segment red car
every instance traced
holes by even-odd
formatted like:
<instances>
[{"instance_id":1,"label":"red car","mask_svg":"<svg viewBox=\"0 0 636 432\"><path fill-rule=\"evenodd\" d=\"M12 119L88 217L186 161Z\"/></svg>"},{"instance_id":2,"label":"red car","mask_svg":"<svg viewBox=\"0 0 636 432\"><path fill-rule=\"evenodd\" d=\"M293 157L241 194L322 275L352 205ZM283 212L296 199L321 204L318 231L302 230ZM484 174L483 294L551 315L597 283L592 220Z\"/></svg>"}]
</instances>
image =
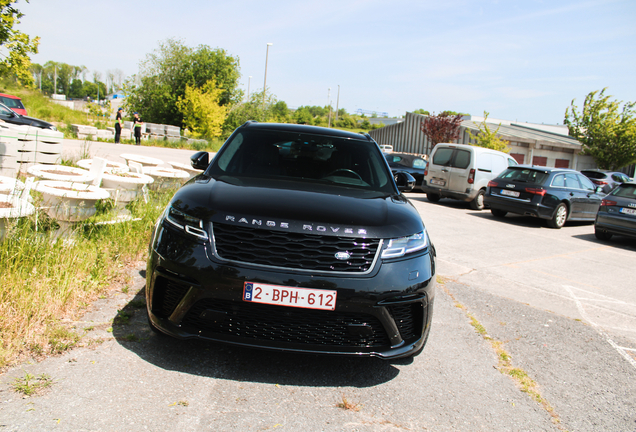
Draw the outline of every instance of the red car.
<instances>
[{"instance_id":1,"label":"red car","mask_svg":"<svg viewBox=\"0 0 636 432\"><path fill-rule=\"evenodd\" d=\"M7 94L0 93L0 102L8 107L15 112L21 115L26 116L28 115L26 110L20 98L16 96Z\"/></svg>"}]
</instances>

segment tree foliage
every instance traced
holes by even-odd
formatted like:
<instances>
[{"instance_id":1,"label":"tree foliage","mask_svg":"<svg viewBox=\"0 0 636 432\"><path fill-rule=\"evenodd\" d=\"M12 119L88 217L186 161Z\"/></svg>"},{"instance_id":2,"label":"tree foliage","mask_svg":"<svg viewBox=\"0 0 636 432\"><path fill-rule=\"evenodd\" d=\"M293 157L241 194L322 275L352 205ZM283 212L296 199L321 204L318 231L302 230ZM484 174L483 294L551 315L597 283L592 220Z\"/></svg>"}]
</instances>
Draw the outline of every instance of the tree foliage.
<instances>
[{"instance_id":1,"label":"tree foliage","mask_svg":"<svg viewBox=\"0 0 636 432\"><path fill-rule=\"evenodd\" d=\"M568 126L569 134L581 142L584 154L592 156L601 169L617 170L622 167L636 162L636 119L634 115L635 102L628 102L624 104L621 111L620 106L621 102L609 100L612 96L605 96L605 88L600 91L592 91L586 96L582 111L578 113L578 108L572 99L571 107L566 108L564 124Z\"/></svg>"},{"instance_id":2,"label":"tree foliage","mask_svg":"<svg viewBox=\"0 0 636 432\"><path fill-rule=\"evenodd\" d=\"M184 125L197 137L205 137L209 138L221 136L222 131L222 126L226 118L228 107L219 105L223 90L218 89L214 80L210 80L200 88L186 86L185 94L177 100L177 106L183 115Z\"/></svg>"},{"instance_id":3,"label":"tree foliage","mask_svg":"<svg viewBox=\"0 0 636 432\"><path fill-rule=\"evenodd\" d=\"M126 80L124 87L127 97L125 103L127 111L140 111L144 119L151 122L178 125L183 125L184 117L177 104L180 98L185 96L186 88L200 89L213 79L220 92L219 105L230 107L239 102L243 94L238 87L238 80L240 76L238 59L227 54L225 50L219 48L213 49L206 45L201 45L196 48L187 47L179 40L169 39L160 44L158 49L147 55L145 60L140 64L139 73Z\"/></svg>"},{"instance_id":4,"label":"tree foliage","mask_svg":"<svg viewBox=\"0 0 636 432\"><path fill-rule=\"evenodd\" d=\"M487 123L487 120L489 113L484 111L484 120L479 124L474 123L480 131L473 135L470 129L467 129L470 138L476 141L475 145L488 148L507 153L509 152L508 141L499 138L497 134L501 126L500 123L495 131L491 131Z\"/></svg>"},{"instance_id":5,"label":"tree foliage","mask_svg":"<svg viewBox=\"0 0 636 432\"><path fill-rule=\"evenodd\" d=\"M432 143L431 150L437 143L444 142L451 142L459 137L460 129L461 128L462 114L450 115L445 112L438 115L433 114L428 116L422 121L420 126L422 131Z\"/></svg>"},{"instance_id":6,"label":"tree foliage","mask_svg":"<svg viewBox=\"0 0 636 432\"><path fill-rule=\"evenodd\" d=\"M15 0L0 0L0 74L5 76L8 75L14 77L20 83L27 86L33 86L33 78L29 69L31 64L29 54L38 52L39 37L31 38L27 35L15 29L14 25L19 24L19 20L24 15L12 5L17 1Z\"/></svg>"},{"instance_id":7,"label":"tree foliage","mask_svg":"<svg viewBox=\"0 0 636 432\"><path fill-rule=\"evenodd\" d=\"M276 121L276 116L273 109L279 103L274 95L268 93L265 98L265 103L263 103L263 92L251 92L249 101L242 103L233 105L230 109L226 120L223 126L223 136L228 137L235 129L243 124L248 120L252 120L264 122L271 119Z\"/></svg>"}]
</instances>

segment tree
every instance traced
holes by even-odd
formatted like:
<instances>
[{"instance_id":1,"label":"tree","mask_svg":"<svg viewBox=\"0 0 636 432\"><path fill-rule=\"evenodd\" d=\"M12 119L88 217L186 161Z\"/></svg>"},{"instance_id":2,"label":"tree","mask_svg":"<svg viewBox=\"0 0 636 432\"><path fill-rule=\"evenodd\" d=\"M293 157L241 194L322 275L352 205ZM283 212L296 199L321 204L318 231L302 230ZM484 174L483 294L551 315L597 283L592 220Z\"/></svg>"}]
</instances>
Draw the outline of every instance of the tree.
<instances>
[{"instance_id":1,"label":"tree","mask_svg":"<svg viewBox=\"0 0 636 432\"><path fill-rule=\"evenodd\" d=\"M237 128L249 120L264 121L273 117L272 108L278 104L275 96L271 94L267 94L265 98L265 103L263 104L264 97L263 92L251 92L249 102L241 103L233 105L230 109L227 117L223 126L223 137L227 137Z\"/></svg>"},{"instance_id":2,"label":"tree","mask_svg":"<svg viewBox=\"0 0 636 432\"><path fill-rule=\"evenodd\" d=\"M30 69L30 63L29 53L38 53L39 37L31 38L27 35L13 28L15 24L19 24L19 19L24 16L20 11L13 6L14 0L0 0L0 53L2 58L0 61L0 74L14 76L19 83L28 86L33 86L34 81Z\"/></svg>"},{"instance_id":3,"label":"tree","mask_svg":"<svg viewBox=\"0 0 636 432\"><path fill-rule=\"evenodd\" d=\"M461 127L462 115L450 115L444 112L438 115L433 114L428 116L422 121L420 126L423 133L425 134L432 144L431 151L437 143L444 142L451 142L459 137L460 129Z\"/></svg>"},{"instance_id":4,"label":"tree","mask_svg":"<svg viewBox=\"0 0 636 432\"><path fill-rule=\"evenodd\" d=\"M626 102L620 110L620 101L610 101L611 96L604 95L606 88L600 91L592 91L585 98L583 109L580 114L572 99L571 107L566 108L564 124L568 126L569 134L581 142L584 154L592 156L601 169L617 170L622 167L636 162L636 119L634 115L635 102Z\"/></svg>"},{"instance_id":5,"label":"tree","mask_svg":"<svg viewBox=\"0 0 636 432\"><path fill-rule=\"evenodd\" d=\"M224 91L218 88L214 80L210 80L200 88L186 86L185 96L179 98L177 105L178 109L182 112L185 126L197 137L206 137L210 138L220 136L222 132L222 126L225 120L228 110L227 106L220 106L220 100Z\"/></svg>"},{"instance_id":6,"label":"tree","mask_svg":"<svg viewBox=\"0 0 636 432\"><path fill-rule=\"evenodd\" d=\"M422 109L418 109L413 111L414 114L428 115L426 116L430 115L430 112L426 110Z\"/></svg>"},{"instance_id":7,"label":"tree","mask_svg":"<svg viewBox=\"0 0 636 432\"><path fill-rule=\"evenodd\" d=\"M174 39L169 39L160 44L158 49L147 55L145 60L140 64L139 73L127 79L124 86L126 94L125 105L128 112L137 111L142 112L144 120L159 123L178 125L183 125L183 114L177 106L178 98L183 98L187 87L201 89L208 81L213 80L221 91L219 105L230 107L241 100L243 93L238 87L238 80L240 76L238 59L228 55L225 50L211 48L205 45L200 45L196 49L185 46L182 42Z\"/></svg>"},{"instance_id":8,"label":"tree","mask_svg":"<svg viewBox=\"0 0 636 432\"><path fill-rule=\"evenodd\" d=\"M275 119L280 122L284 122L288 120L289 114L289 110L287 104L283 101L278 101L272 108L272 113Z\"/></svg>"},{"instance_id":9,"label":"tree","mask_svg":"<svg viewBox=\"0 0 636 432\"><path fill-rule=\"evenodd\" d=\"M491 131L487 124L487 120L489 113L484 111L484 120L478 125L474 123L478 127L479 131L476 135L473 135L469 128L467 131L471 139L476 140L475 145L492 149L508 153L510 149L508 147L509 142L505 140L500 139L497 134L501 126L501 123L495 131Z\"/></svg>"}]
</instances>

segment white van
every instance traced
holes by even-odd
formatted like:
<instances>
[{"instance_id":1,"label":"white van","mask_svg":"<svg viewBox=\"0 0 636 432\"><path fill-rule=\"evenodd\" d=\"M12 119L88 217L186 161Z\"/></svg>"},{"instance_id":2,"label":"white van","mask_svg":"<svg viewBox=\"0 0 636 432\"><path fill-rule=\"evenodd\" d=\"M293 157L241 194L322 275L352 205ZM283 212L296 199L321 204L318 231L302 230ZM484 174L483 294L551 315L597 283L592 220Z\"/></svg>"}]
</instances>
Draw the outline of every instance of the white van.
<instances>
[{"instance_id":1,"label":"white van","mask_svg":"<svg viewBox=\"0 0 636 432\"><path fill-rule=\"evenodd\" d=\"M489 181L497 177L505 168L518 164L512 157L505 153L482 147L462 144L438 143L434 148L430 157L422 187L429 201L436 202L445 197L466 201L470 203L470 207L475 210L480 210L484 208L483 197Z\"/></svg>"}]
</instances>

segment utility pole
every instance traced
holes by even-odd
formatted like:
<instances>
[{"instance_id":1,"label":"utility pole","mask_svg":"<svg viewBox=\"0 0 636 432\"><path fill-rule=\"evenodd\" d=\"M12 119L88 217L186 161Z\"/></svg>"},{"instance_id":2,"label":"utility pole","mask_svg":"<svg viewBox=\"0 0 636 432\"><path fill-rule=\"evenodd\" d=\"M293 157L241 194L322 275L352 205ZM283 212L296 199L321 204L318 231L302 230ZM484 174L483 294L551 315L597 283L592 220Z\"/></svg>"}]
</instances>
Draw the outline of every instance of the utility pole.
<instances>
[{"instance_id":1,"label":"utility pole","mask_svg":"<svg viewBox=\"0 0 636 432\"><path fill-rule=\"evenodd\" d=\"M339 102L340 85L338 85L337 102L336 112L335 117L335 122L339 121L338 120Z\"/></svg>"},{"instance_id":2,"label":"utility pole","mask_svg":"<svg viewBox=\"0 0 636 432\"><path fill-rule=\"evenodd\" d=\"M328 122L328 126L330 129L331 125L331 117L332 111L330 97L330 92L331 88L328 88L328 103L329 109Z\"/></svg>"},{"instance_id":3,"label":"utility pole","mask_svg":"<svg viewBox=\"0 0 636 432\"><path fill-rule=\"evenodd\" d=\"M265 110L265 105L266 87L267 72L268 60L268 55L269 47L273 45L273 43L267 43L266 56L265 70L264 77L264 81L263 100L263 110Z\"/></svg>"}]
</instances>

